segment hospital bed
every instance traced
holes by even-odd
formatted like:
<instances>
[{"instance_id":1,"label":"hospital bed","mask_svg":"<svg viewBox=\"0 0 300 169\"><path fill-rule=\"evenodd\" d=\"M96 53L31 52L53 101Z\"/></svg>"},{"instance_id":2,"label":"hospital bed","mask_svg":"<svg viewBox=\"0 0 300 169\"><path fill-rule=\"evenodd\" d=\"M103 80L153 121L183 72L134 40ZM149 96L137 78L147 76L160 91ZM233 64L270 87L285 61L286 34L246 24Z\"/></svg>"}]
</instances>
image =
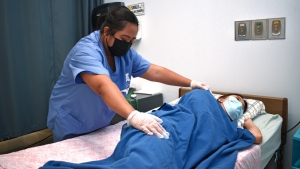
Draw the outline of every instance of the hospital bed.
<instances>
[{"instance_id":1,"label":"hospital bed","mask_svg":"<svg viewBox=\"0 0 300 169\"><path fill-rule=\"evenodd\" d=\"M121 128L125 121L118 122L120 123L103 128L91 133L74 138L58 142L30 148L6 154L0 155L0 169L19 168L17 169L27 168L25 169L34 168L38 168L50 160L65 161L75 163L80 163L108 158L112 153L120 139ZM244 150L239 151L235 166L236 169L256 168L269 168L277 157L277 168L282 168L283 155L283 147L286 142L286 136L280 134L286 131L287 119L287 98L270 97L242 94L245 98L259 100L263 102L266 108L266 113L260 115L254 118L253 121L261 130L263 135L263 142L258 145L254 145ZM179 98L191 90L188 88L179 88ZM226 92L220 92L214 91L213 94L226 94ZM175 105L179 99L177 99L169 103Z\"/></svg>"},{"instance_id":2,"label":"hospital bed","mask_svg":"<svg viewBox=\"0 0 300 169\"><path fill-rule=\"evenodd\" d=\"M239 93L246 99L252 99L262 101L265 107L266 114L262 114L254 118L253 121L260 129L263 135L263 139L262 143L258 145L254 145L253 147L259 147L261 154L261 168L269 169L273 166L275 161L278 169L283 168L283 158L284 146L286 142L287 120L288 114L288 98L273 97L256 95L244 94ZM179 88L179 97L190 91L190 88ZM231 92L212 91L213 93L223 95ZM238 164L241 153L240 151L237 158L237 162ZM246 156L250 155L249 152ZM269 122L269 124L265 124Z\"/></svg>"}]
</instances>

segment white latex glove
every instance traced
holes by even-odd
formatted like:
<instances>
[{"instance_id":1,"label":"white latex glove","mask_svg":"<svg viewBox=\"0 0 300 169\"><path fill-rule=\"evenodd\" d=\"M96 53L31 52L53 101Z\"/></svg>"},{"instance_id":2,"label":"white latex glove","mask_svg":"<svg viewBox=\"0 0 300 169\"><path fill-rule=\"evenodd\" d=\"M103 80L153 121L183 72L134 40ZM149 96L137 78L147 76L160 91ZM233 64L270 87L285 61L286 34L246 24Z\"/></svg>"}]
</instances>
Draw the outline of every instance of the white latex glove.
<instances>
[{"instance_id":1,"label":"white latex glove","mask_svg":"<svg viewBox=\"0 0 300 169\"><path fill-rule=\"evenodd\" d=\"M144 132L148 135L153 135L153 132L157 137L161 138L165 138L168 139L169 137L169 133L162 127L160 123L162 123L162 119L159 118L151 114L146 113L142 113L136 110L135 110L128 116L127 121L128 126L132 125L134 127Z\"/></svg>"},{"instance_id":2,"label":"white latex glove","mask_svg":"<svg viewBox=\"0 0 300 169\"><path fill-rule=\"evenodd\" d=\"M190 86L192 89L199 88L206 90L209 90L210 88L211 87L207 84L203 82L197 82L192 80Z\"/></svg>"}]
</instances>

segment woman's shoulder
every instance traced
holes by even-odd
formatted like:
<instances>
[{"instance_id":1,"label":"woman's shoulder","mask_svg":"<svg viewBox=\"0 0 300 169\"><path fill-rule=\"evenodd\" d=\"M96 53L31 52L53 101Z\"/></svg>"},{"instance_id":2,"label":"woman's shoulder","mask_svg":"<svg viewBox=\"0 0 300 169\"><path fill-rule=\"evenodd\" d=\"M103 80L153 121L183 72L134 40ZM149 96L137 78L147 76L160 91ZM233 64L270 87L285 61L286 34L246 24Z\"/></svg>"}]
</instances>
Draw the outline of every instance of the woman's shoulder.
<instances>
[{"instance_id":1,"label":"woman's shoulder","mask_svg":"<svg viewBox=\"0 0 300 169\"><path fill-rule=\"evenodd\" d=\"M84 46L88 47L91 46L96 47L100 47L100 49L102 45L103 46L101 41L100 38L100 33L99 31L95 31L86 36L80 39L76 45L84 47Z\"/></svg>"},{"instance_id":2,"label":"woman's shoulder","mask_svg":"<svg viewBox=\"0 0 300 169\"><path fill-rule=\"evenodd\" d=\"M83 55L98 56L99 54L104 56L105 54L103 45L99 37L96 36L100 36L99 31L94 31L96 32L93 32L87 36L84 37L80 39L72 49L70 53L72 55Z\"/></svg>"}]
</instances>

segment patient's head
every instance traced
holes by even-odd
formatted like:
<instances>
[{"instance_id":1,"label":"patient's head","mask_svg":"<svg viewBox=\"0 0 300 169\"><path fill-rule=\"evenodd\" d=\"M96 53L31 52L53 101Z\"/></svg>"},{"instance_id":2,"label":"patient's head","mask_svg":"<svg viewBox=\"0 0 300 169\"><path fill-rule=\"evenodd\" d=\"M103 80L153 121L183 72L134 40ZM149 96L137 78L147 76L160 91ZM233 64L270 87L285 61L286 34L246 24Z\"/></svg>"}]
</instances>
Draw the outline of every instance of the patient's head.
<instances>
[{"instance_id":1,"label":"patient's head","mask_svg":"<svg viewBox=\"0 0 300 169\"><path fill-rule=\"evenodd\" d=\"M244 97L238 94L232 93L230 94L228 94L221 96L217 99L218 101L221 105L230 118L232 120L236 120L242 116L243 114L247 109L247 102L242 98Z\"/></svg>"}]
</instances>

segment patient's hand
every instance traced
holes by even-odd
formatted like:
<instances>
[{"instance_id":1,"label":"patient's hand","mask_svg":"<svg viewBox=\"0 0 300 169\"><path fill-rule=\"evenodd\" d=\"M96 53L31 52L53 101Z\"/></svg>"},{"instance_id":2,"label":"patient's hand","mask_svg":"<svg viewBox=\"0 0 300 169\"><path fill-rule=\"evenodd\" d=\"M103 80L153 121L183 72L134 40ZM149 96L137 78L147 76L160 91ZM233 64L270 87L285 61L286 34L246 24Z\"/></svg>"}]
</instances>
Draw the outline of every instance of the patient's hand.
<instances>
[{"instance_id":1,"label":"patient's hand","mask_svg":"<svg viewBox=\"0 0 300 169\"><path fill-rule=\"evenodd\" d=\"M244 127L247 126L255 125L252 120L253 119L248 118L250 119L246 119L244 122Z\"/></svg>"}]
</instances>

